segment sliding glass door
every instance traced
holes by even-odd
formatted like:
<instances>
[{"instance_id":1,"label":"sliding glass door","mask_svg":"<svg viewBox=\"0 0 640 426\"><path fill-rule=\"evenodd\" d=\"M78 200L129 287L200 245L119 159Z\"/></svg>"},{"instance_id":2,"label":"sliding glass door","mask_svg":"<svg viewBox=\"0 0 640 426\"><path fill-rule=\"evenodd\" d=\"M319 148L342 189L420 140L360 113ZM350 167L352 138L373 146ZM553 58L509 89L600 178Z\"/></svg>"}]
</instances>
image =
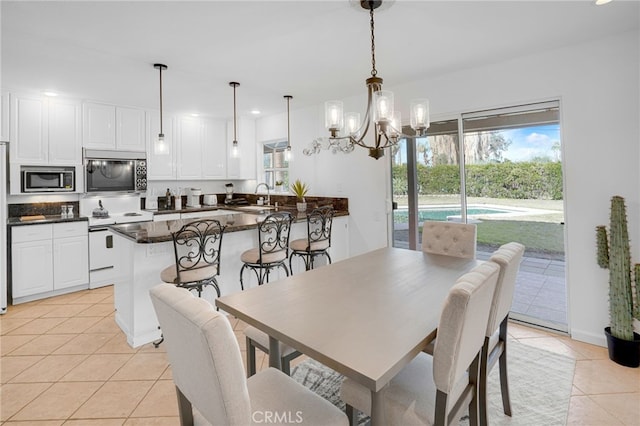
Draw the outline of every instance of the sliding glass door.
<instances>
[{"instance_id":1,"label":"sliding glass door","mask_svg":"<svg viewBox=\"0 0 640 426\"><path fill-rule=\"evenodd\" d=\"M393 223L393 246L421 249L421 229L423 220L443 220L476 223L478 231L478 257L486 260L499 245L516 240L526 246L525 258L521 266L511 316L529 322L560 330L567 330L566 295L564 276L564 225L561 142L558 102L547 102L464 114L454 120L432 123L427 137L404 140L392 159L394 212Z\"/></svg>"}]
</instances>

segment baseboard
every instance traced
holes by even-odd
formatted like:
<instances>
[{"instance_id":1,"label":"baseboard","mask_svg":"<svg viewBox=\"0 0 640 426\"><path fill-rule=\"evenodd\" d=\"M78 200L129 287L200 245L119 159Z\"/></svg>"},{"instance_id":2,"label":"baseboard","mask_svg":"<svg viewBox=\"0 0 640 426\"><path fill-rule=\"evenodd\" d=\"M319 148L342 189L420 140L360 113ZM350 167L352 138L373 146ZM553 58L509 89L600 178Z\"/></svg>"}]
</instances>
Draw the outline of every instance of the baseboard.
<instances>
[{"instance_id":1,"label":"baseboard","mask_svg":"<svg viewBox=\"0 0 640 426\"><path fill-rule=\"evenodd\" d=\"M571 339L599 346L603 347L607 347L606 337L603 329L601 333L594 333L580 330L572 329L571 332Z\"/></svg>"}]
</instances>

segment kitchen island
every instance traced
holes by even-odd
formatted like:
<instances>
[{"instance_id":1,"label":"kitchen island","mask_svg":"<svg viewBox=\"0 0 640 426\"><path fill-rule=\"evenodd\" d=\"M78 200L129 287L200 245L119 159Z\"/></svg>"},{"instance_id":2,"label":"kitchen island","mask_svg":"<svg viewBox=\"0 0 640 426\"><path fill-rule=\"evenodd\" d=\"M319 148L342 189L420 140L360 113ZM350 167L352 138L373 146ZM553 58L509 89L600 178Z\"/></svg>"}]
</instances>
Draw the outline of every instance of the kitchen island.
<instances>
[{"instance_id":1,"label":"kitchen island","mask_svg":"<svg viewBox=\"0 0 640 426\"><path fill-rule=\"evenodd\" d=\"M146 222L116 225L110 226L119 249L116 270L117 277L114 282L114 301L116 312L115 316L116 322L126 335L128 344L135 348L160 338L161 334L148 292L154 286L161 283L160 272L168 266L175 264L174 250L171 233L180 229L183 225L197 219L182 219L153 222ZM242 265L240 258L242 252L257 246L257 226L270 210L256 210L255 213L225 212L221 214L213 210L210 218L218 220L225 226L221 250L220 274L217 279L222 295L240 291L239 272ZM348 211L338 210L334 218L332 232L332 243L330 254L334 262L344 259L349 256ZM292 227L290 240L306 237L306 214L288 210L294 215L295 221ZM256 275L247 270L244 278L245 288L257 286ZM216 292L208 285L201 296L214 303ZM293 267L294 273L304 273L304 263L296 258ZM272 281L284 276L284 271L277 269L271 275Z\"/></svg>"}]
</instances>

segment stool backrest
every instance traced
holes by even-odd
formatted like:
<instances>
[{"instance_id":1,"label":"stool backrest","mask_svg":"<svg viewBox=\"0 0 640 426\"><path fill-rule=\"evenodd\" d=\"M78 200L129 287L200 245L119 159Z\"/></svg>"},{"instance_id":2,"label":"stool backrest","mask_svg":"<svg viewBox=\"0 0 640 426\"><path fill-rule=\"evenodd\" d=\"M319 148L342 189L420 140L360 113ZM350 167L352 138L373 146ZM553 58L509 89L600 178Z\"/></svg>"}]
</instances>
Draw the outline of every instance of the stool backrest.
<instances>
[{"instance_id":1,"label":"stool backrest","mask_svg":"<svg viewBox=\"0 0 640 426\"><path fill-rule=\"evenodd\" d=\"M277 212L268 215L258 226L258 245L260 257L260 263L263 263L262 259L264 255L268 255L282 251L288 256L290 231L294 217L289 212Z\"/></svg>"},{"instance_id":2,"label":"stool backrest","mask_svg":"<svg viewBox=\"0 0 640 426\"><path fill-rule=\"evenodd\" d=\"M331 246L331 239L332 221L336 211L330 206L323 206L314 209L307 215L307 232L308 244L307 249L309 250L315 243L326 242L328 243L322 247L326 249Z\"/></svg>"},{"instance_id":3,"label":"stool backrest","mask_svg":"<svg viewBox=\"0 0 640 426\"><path fill-rule=\"evenodd\" d=\"M225 227L218 220L212 219L204 219L191 222L186 224L178 231L172 234L174 245L174 251L176 262L178 284L186 281L180 278L182 274L183 278L188 272L203 268L208 268L212 266L217 266L217 276L220 272L220 263L221 245Z\"/></svg>"}]
</instances>

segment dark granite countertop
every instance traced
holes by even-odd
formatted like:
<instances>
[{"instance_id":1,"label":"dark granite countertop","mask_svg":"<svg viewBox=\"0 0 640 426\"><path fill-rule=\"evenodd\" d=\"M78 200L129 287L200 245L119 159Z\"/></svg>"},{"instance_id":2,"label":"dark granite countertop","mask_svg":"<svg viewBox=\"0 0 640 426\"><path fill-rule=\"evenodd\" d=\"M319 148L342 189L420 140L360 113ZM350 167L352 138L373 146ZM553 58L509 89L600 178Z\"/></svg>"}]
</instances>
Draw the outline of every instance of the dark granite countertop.
<instances>
[{"instance_id":1,"label":"dark granite countertop","mask_svg":"<svg viewBox=\"0 0 640 426\"><path fill-rule=\"evenodd\" d=\"M7 223L8 226L17 226L28 225L45 224L56 223L71 222L84 221L88 222L88 217L85 216L75 215L72 217L63 217L59 214L57 215L44 215L44 219L21 221L19 217L12 217L8 218Z\"/></svg>"},{"instance_id":2,"label":"dark granite countertop","mask_svg":"<svg viewBox=\"0 0 640 426\"><path fill-rule=\"evenodd\" d=\"M193 219L182 219L180 220L171 220L155 222L142 222L114 225L108 225L113 231L137 243L145 244L172 241L171 233L179 230L184 225L195 220ZM267 214L243 213L238 213L218 215L210 217L220 221L222 225L226 226L224 233L248 230L257 228L257 224L266 217ZM288 211L294 215L296 222L306 221L306 212L300 213L294 210L284 208L277 211ZM338 210L334 217L344 216L348 216L348 211L342 210ZM229 210L225 206L223 210Z\"/></svg>"}]
</instances>

